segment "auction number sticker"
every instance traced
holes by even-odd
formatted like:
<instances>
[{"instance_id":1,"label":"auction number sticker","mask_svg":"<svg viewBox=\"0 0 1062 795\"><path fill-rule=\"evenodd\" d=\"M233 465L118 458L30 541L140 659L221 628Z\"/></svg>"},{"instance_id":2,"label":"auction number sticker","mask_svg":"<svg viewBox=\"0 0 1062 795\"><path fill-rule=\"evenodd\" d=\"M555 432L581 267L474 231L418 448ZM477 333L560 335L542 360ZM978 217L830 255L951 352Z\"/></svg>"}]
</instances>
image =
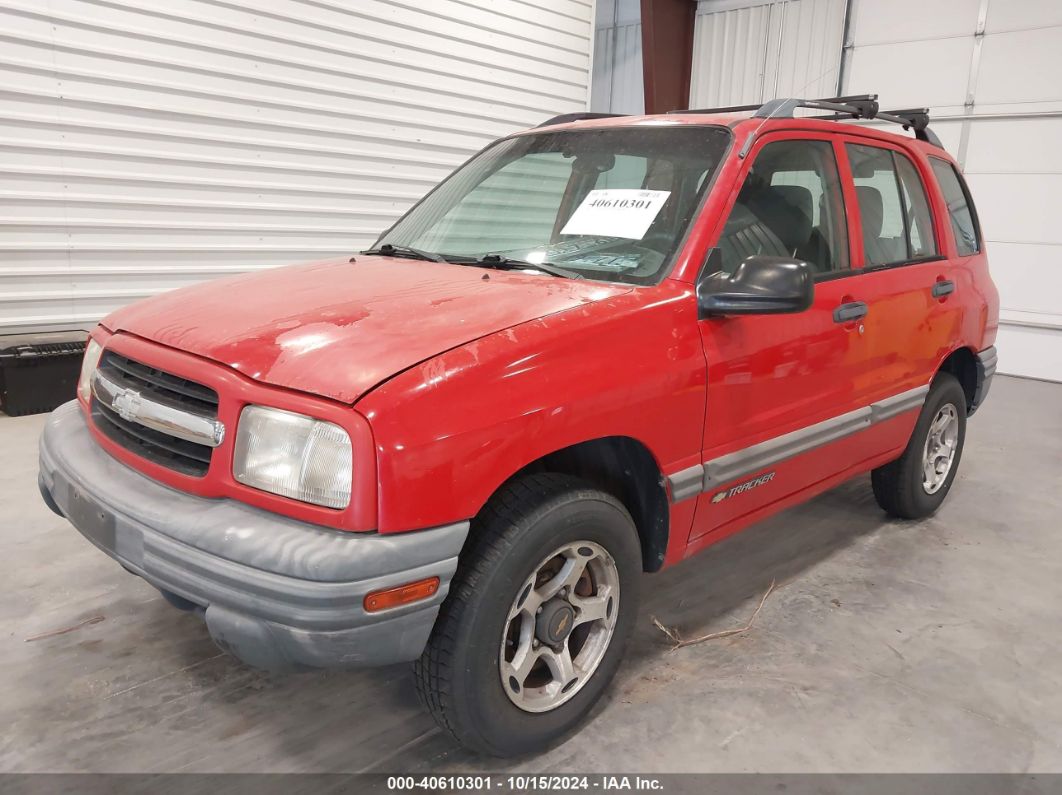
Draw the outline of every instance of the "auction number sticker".
<instances>
[{"instance_id":1,"label":"auction number sticker","mask_svg":"<svg viewBox=\"0 0 1062 795\"><path fill-rule=\"evenodd\" d=\"M635 239L642 239L670 195L670 191L631 189L601 189L590 191L562 229L560 234L585 235L597 235Z\"/></svg>"}]
</instances>

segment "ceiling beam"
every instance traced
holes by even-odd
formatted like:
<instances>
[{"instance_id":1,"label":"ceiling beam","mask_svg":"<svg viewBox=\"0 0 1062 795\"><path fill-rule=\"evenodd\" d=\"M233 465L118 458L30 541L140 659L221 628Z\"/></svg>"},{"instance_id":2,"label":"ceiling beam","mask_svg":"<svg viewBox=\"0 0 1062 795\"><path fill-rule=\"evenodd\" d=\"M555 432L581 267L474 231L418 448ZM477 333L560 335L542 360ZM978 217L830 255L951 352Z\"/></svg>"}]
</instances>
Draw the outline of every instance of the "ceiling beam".
<instances>
[{"instance_id":1,"label":"ceiling beam","mask_svg":"<svg viewBox=\"0 0 1062 795\"><path fill-rule=\"evenodd\" d=\"M645 112L649 114L663 113L688 107L692 61L694 25L697 5L695 0L641 0L643 77Z\"/></svg>"}]
</instances>

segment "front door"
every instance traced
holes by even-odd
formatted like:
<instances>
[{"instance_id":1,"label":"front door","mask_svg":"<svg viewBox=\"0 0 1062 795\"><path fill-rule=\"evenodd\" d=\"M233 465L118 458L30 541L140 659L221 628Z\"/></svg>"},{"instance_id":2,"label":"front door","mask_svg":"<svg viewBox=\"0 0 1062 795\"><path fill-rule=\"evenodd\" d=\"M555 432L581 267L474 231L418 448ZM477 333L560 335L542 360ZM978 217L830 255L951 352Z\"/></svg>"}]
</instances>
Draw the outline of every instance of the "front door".
<instances>
[{"instance_id":1,"label":"front door","mask_svg":"<svg viewBox=\"0 0 1062 795\"><path fill-rule=\"evenodd\" d=\"M867 427L865 369L867 350L862 324L864 308L849 270L850 255L848 225L838 163L841 145L827 135L797 133L764 136L748 156L730 211L717 234L722 269L731 273L743 258L753 255L789 256L808 262L815 274L815 299L810 309L796 314L713 317L699 322L708 368L708 396L702 448L706 486L699 498L691 539L727 529L782 499L851 466L861 456L858 432Z\"/></svg>"}]
</instances>

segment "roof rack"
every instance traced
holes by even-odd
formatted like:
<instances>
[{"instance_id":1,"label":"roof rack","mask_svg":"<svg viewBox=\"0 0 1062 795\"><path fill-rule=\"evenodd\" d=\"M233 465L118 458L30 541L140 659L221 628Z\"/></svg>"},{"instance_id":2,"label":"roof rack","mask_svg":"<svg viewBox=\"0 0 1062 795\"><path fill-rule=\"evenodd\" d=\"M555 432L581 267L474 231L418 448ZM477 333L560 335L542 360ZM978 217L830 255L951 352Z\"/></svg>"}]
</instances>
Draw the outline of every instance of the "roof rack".
<instances>
[{"instance_id":1,"label":"roof rack","mask_svg":"<svg viewBox=\"0 0 1062 795\"><path fill-rule=\"evenodd\" d=\"M577 112L558 115L551 118L537 125L536 128L557 125L576 121L593 119L621 117L626 114L607 113L599 112Z\"/></svg>"},{"instance_id":2,"label":"roof rack","mask_svg":"<svg viewBox=\"0 0 1062 795\"><path fill-rule=\"evenodd\" d=\"M793 117L795 110L800 107L828 110L841 114L871 118L878 112L877 95L853 95L848 96L819 99L780 98L761 103L710 108L678 110L668 112L672 114L710 114L755 111L753 116L757 118L784 118Z\"/></svg>"},{"instance_id":3,"label":"roof rack","mask_svg":"<svg viewBox=\"0 0 1062 795\"><path fill-rule=\"evenodd\" d=\"M831 111L831 115L815 118L832 119L875 119L900 124L905 130L913 129L916 138L942 148L940 141L934 133L928 129L929 119L928 108L881 111L875 94L868 94L816 99L783 98L770 100L765 103L714 108L673 111L670 113L695 114L706 114L754 111L753 118L792 118L798 108L806 108Z\"/></svg>"}]
</instances>

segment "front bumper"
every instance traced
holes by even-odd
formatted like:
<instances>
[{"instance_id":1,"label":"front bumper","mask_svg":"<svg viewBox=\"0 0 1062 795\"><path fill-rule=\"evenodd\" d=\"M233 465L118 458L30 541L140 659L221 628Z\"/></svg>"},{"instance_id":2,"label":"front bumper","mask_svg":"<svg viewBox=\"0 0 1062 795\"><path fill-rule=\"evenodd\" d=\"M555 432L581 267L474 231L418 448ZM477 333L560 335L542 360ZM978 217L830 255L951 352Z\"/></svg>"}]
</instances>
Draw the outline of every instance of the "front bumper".
<instances>
[{"instance_id":1,"label":"front bumper","mask_svg":"<svg viewBox=\"0 0 1062 795\"><path fill-rule=\"evenodd\" d=\"M272 670L375 666L417 659L426 643L456 567L458 555L468 531L468 522L398 535L358 534L303 523L227 499L207 499L175 490L151 480L111 457L94 441L78 403L69 402L52 413L41 437L39 483L43 498L55 512L67 518L89 541L171 598L175 594L203 612L209 632L219 646L252 666ZM362 608L365 594L433 576L440 577L440 588L432 599L370 615Z\"/></svg>"}]
</instances>

